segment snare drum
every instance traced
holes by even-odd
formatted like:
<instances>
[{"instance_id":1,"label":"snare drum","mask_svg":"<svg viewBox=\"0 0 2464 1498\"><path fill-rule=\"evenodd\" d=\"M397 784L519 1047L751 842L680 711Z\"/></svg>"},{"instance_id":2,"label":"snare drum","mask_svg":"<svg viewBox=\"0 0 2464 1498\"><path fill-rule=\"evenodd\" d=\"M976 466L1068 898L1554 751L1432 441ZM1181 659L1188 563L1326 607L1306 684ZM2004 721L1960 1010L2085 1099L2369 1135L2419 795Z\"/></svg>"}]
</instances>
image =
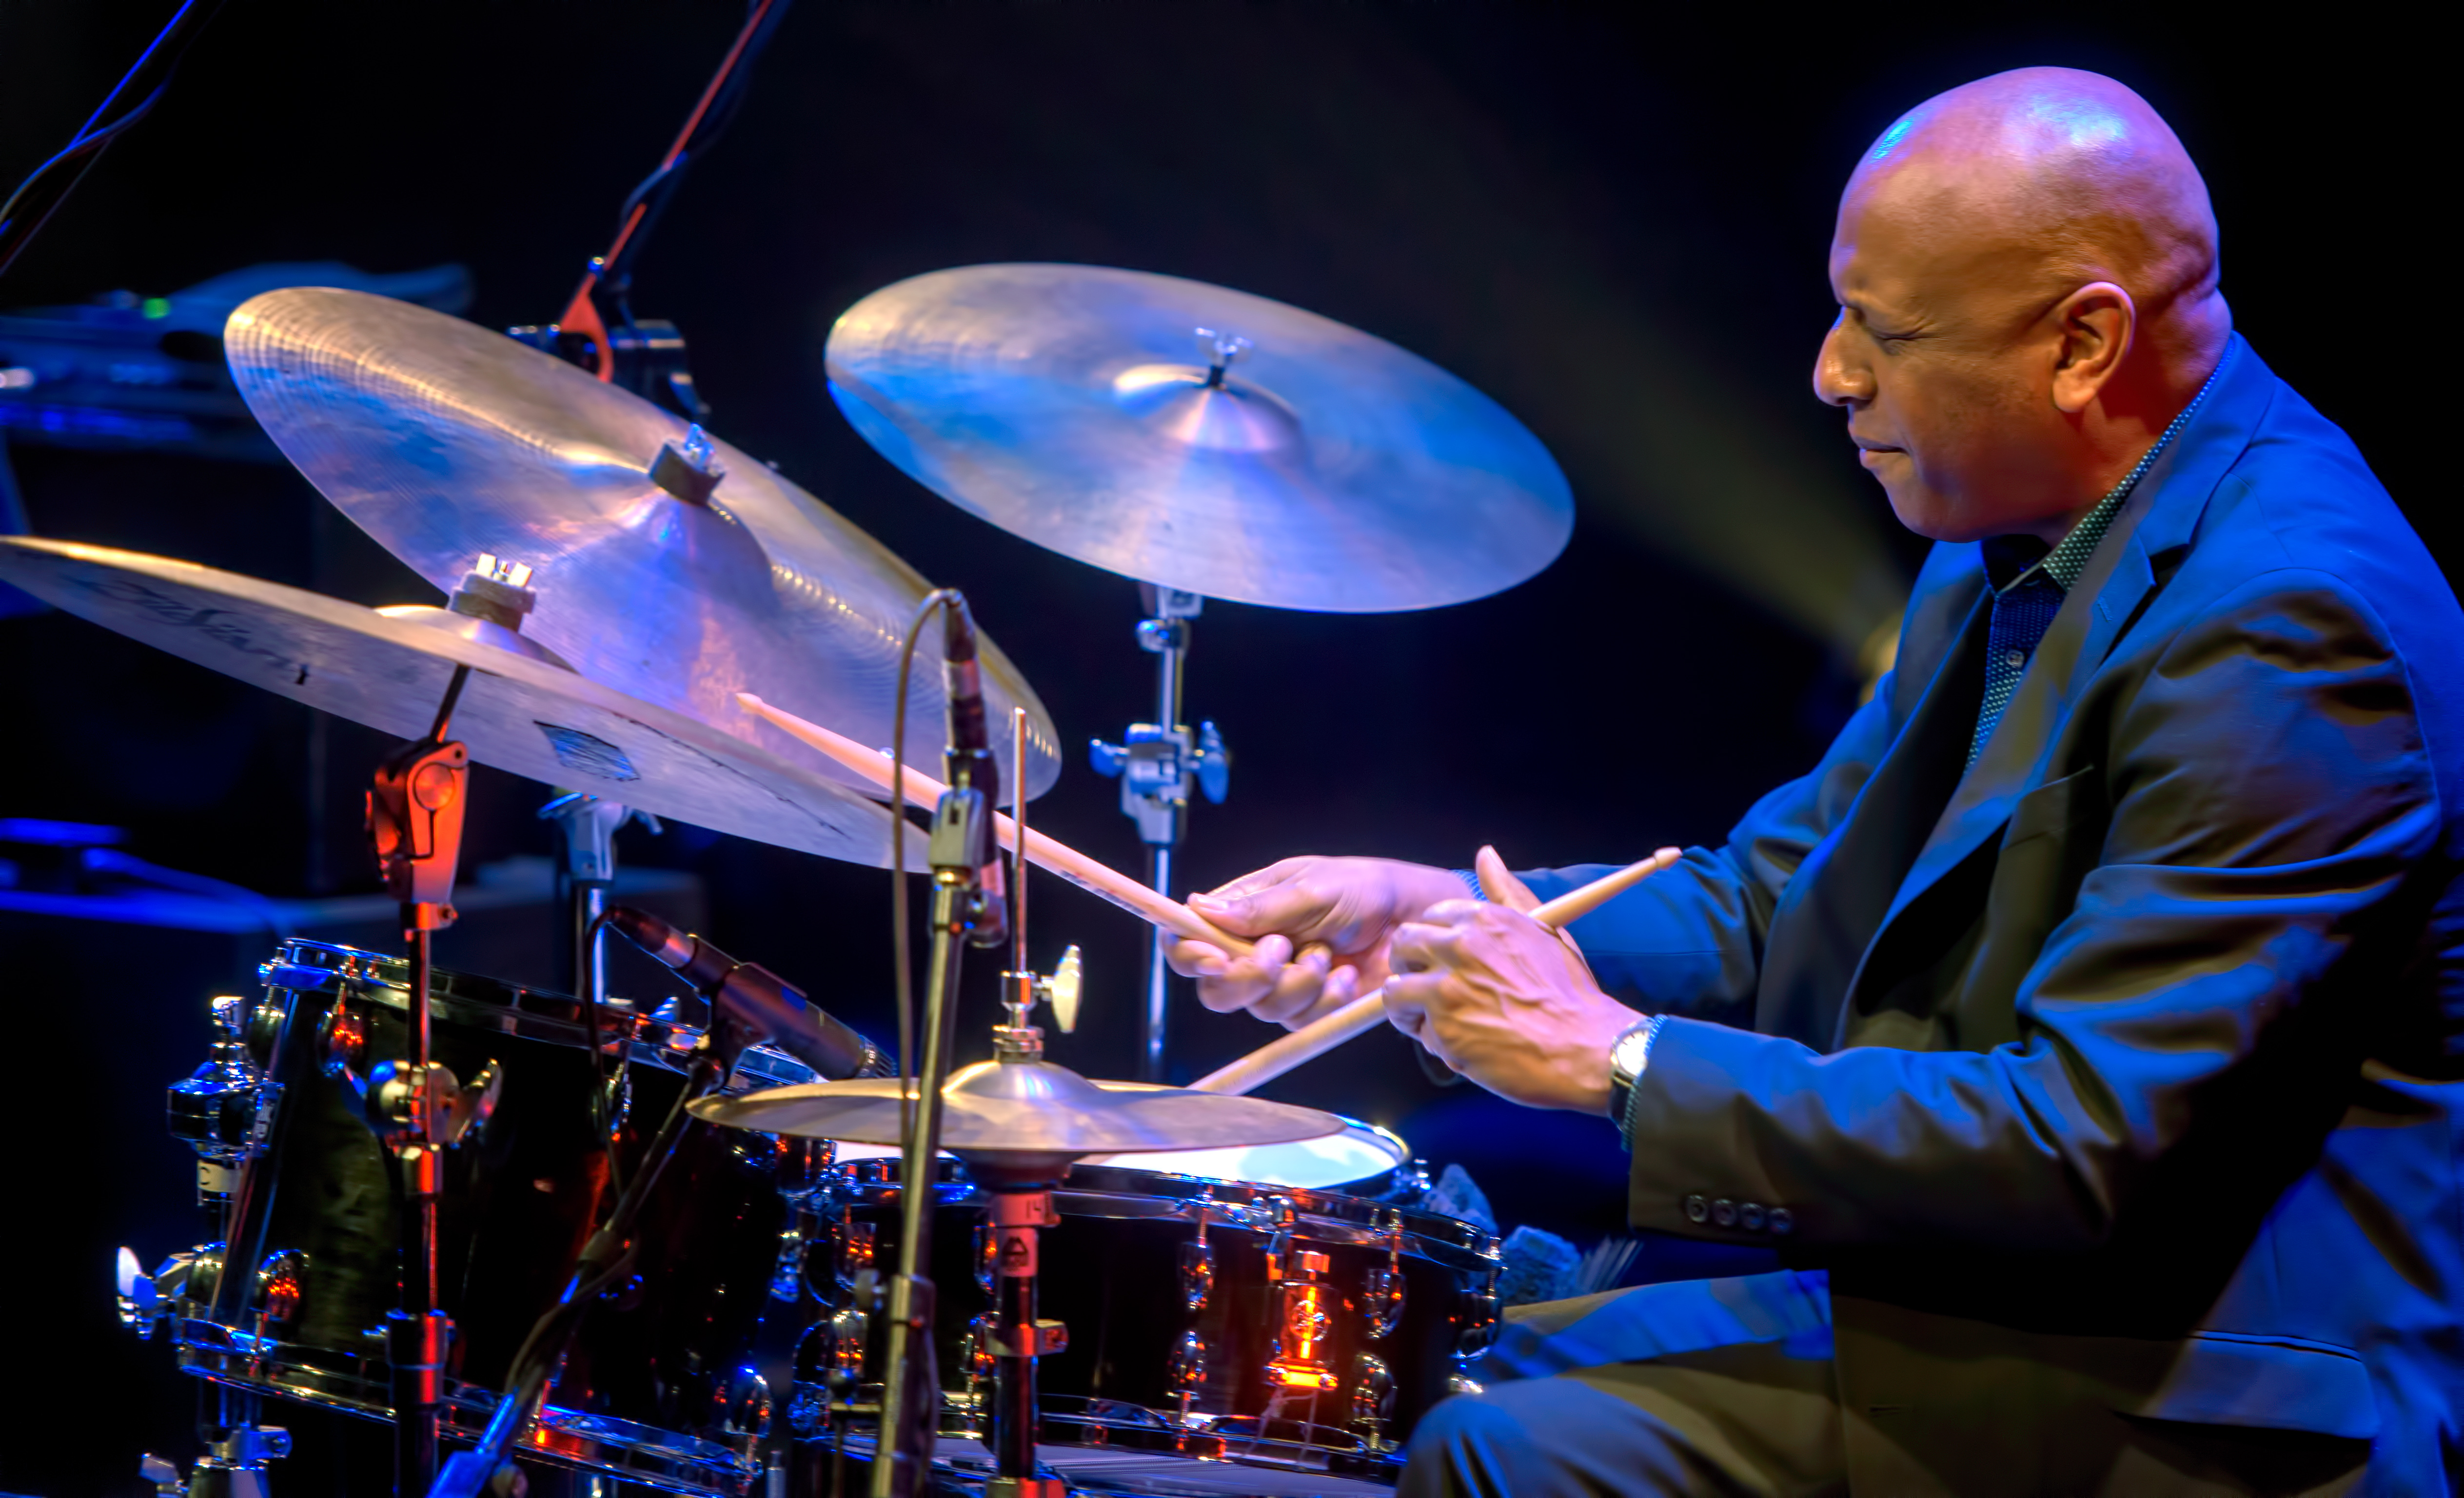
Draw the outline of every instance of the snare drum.
<instances>
[{"instance_id":1,"label":"snare drum","mask_svg":"<svg viewBox=\"0 0 2464 1498\"><path fill-rule=\"evenodd\" d=\"M310 940L289 940L262 969L268 995L250 1019L251 1046L279 1092L262 1152L242 1166L233 1190L233 1239L173 1266L161 1288L184 1367L228 1385L383 1420L391 1414L382 1323L397 1302L396 1205L386 1152L359 1118L347 1082L327 1074L328 1058L367 1067L408 1052L406 961ZM792 1210L781 1194L808 1163L805 1147L768 1135L697 1125L688 1132L643 1222L632 1280L590 1311L524 1454L682 1493L742 1494L760 1471L754 1448L771 1418L769 1389L751 1366ZM590 1102L596 1082L581 1003L574 999L438 969L432 986L433 1054L466 1082L493 1063L502 1080L495 1114L445 1156L440 1296L454 1324L445 1433L469 1438L484 1425L521 1341L558 1296L609 1194L608 1162ZM603 1044L623 1082L611 1101L618 1161L628 1173L682 1088L680 1059L701 1032L613 1000L603 1007ZM737 1079L746 1087L814 1080L795 1060L759 1046L746 1053Z\"/></svg>"},{"instance_id":2,"label":"snare drum","mask_svg":"<svg viewBox=\"0 0 2464 1498\"><path fill-rule=\"evenodd\" d=\"M1488 1346L1497 1321L1498 1239L1473 1223L1363 1195L1131 1168L1115 1162L1075 1165L1053 1196L1062 1220L1043 1234L1039 1313L1066 1323L1067 1348L1039 1360L1043 1442L1137 1453L1142 1484L1155 1462L1209 1460L1392 1481L1399 1466L1399 1448L1421 1413L1455 1388L1463 1364ZM930 1275L938 1287L936 1350L951 1423L964 1431L988 1405L989 1358L980 1355L991 1304L987 1240L977 1231L980 1202L959 1161L942 1160ZM899 1159L880 1157L843 1163L833 1244L878 1267L893 1262L899 1226ZM794 1409L817 1410L823 1365L852 1361L823 1325L806 1337ZM1358 1125L1358 1136L1399 1163L1406 1157L1395 1136ZM1057 1455L1048 1460L1101 1491L1098 1476ZM1218 1467L1221 1479L1189 1491L1240 1491L1239 1479ZM825 1271L839 1284L851 1277L843 1257Z\"/></svg>"}]
</instances>

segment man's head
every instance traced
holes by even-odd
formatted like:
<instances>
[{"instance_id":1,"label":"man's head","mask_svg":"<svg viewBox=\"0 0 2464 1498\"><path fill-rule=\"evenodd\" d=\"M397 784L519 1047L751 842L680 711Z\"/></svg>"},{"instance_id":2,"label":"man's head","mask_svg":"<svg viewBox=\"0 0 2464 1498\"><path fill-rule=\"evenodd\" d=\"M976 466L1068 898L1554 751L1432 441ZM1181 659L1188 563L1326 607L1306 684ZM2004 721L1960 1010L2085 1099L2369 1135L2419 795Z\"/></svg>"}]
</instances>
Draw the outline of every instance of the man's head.
<instances>
[{"instance_id":1,"label":"man's head","mask_svg":"<svg viewBox=\"0 0 2464 1498\"><path fill-rule=\"evenodd\" d=\"M1886 129L1859 163L1842 196L1829 269L1841 312L1823 342L1814 379L1818 396L1848 410L1850 433L1904 525L1934 540L1958 540L2027 531L2054 540L2123 475L2191 397L2221 354L2231 323L2219 288L2215 225L2204 184L2174 133L2136 93L2098 74L2036 67L1986 77L1927 100Z\"/></svg>"}]
</instances>

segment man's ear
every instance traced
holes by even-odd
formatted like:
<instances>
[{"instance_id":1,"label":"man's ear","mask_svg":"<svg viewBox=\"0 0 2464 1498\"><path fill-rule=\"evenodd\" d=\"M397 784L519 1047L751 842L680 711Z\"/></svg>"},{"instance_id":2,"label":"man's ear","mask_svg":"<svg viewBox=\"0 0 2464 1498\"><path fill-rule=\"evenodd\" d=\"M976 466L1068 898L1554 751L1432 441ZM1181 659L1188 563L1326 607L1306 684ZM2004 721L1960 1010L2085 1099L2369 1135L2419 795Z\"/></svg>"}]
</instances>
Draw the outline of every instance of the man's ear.
<instances>
[{"instance_id":1,"label":"man's ear","mask_svg":"<svg viewBox=\"0 0 2464 1498\"><path fill-rule=\"evenodd\" d=\"M2084 410L2122 365L2135 334L2136 307L2129 294L2117 284L2101 281L2082 286L2062 299L2050 313L2061 336L2060 356L2053 375L2052 393L2055 404L2065 414L2076 415Z\"/></svg>"}]
</instances>

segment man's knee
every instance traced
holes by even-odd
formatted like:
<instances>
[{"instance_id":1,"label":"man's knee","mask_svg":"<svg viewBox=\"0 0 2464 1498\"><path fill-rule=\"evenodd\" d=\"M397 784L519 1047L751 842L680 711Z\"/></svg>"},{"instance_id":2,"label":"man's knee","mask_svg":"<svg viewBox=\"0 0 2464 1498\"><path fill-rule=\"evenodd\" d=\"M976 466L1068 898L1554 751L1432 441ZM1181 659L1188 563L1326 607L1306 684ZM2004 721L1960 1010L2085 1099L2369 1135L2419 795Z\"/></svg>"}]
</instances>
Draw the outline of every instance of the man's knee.
<instances>
[{"instance_id":1,"label":"man's knee","mask_svg":"<svg viewBox=\"0 0 2464 1498\"><path fill-rule=\"evenodd\" d=\"M1535 1436L1524 1419L1498 1391L1453 1396L1431 1407L1418 1421L1408 1443L1408 1465L1397 1498L1466 1498L1470 1495L1502 1495L1524 1490L1529 1475L1516 1472L1522 1453L1529 1452Z\"/></svg>"}]
</instances>

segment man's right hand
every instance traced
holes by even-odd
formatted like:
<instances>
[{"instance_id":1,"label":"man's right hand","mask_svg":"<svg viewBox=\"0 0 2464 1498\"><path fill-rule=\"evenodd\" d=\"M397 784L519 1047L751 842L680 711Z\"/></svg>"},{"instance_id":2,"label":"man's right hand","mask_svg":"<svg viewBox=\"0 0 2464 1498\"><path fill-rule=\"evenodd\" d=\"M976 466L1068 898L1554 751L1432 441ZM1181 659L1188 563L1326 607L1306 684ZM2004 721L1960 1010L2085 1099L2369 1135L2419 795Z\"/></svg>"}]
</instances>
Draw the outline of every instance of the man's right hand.
<instances>
[{"instance_id":1,"label":"man's right hand","mask_svg":"<svg viewBox=\"0 0 2464 1498\"><path fill-rule=\"evenodd\" d=\"M1308 856L1284 860L1188 901L1191 908L1229 933L1257 939L1253 956L1236 958L1210 943L1182 939L1167 946L1167 958L1176 972L1197 979L1200 1002L1220 1013L1243 1008L1265 1020L1295 1029L1382 984L1387 977L1387 948L1393 932L1441 901L1467 896L1463 881L1448 870L1386 859Z\"/></svg>"}]
</instances>

